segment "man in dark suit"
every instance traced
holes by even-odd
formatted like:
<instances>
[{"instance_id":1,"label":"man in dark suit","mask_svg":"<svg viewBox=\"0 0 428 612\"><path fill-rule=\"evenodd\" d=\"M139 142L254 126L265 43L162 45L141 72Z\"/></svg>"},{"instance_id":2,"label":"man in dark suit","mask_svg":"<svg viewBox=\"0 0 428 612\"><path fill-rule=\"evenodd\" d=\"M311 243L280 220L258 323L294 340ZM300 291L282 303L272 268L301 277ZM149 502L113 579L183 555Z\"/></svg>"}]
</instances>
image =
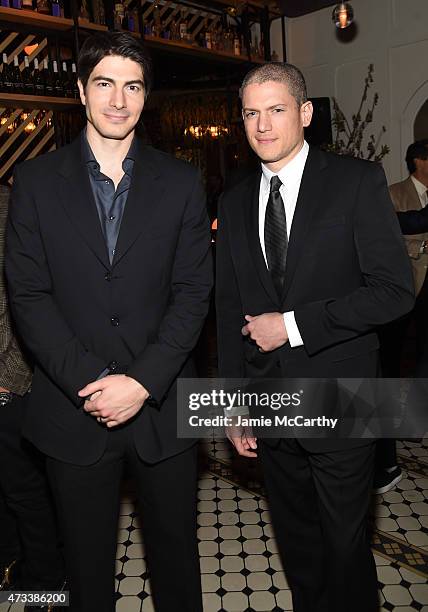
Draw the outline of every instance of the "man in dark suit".
<instances>
[{"instance_id":1,"label":"man in dark suit","mask_svg":"<svg viewBox=\"0 0 428 612\"><path fill-rule=\"evenodd\" d=\"M143 531L156 609L162 612L202 610L196 531L196 448L193 440L176 439L176 377L194 375L194 367L189 357L199 335L208 307L211 284L210 235L203 190L195 168L142 144L134 132L150 88L150 64L140 43L125 32L108 32L87 39L81 49L78 64L79 90L87 115L87 127L73 144L16 167L9 221L6 262L12 307L20 331L36 362L25 435L48 456L47 467L63 526L72 612L114 611L114 565L121 475L125 461L133 474L143 515Z\"/></svg>"},{"instance_id":2,"label":"man in dark suit","mask_svg":"<svg viewBox=\"0 0 428 612\"><path fill-rule=\"evenodd\" d=\"M249 143L262 161L261 170L224 193L220 207L217 246L217 314L220 376L233 378L284 377L375 377L378 369L378 342L375 327L410 310L414 302L411 269L380 165L321 152L304 141L304 128L310 124L312 111L302 74L293 65L273 63L254 69L244 79L241 89L244 125ZM241 430L229 434L239 454L250 457L260 453L278 545L292 592L295 612L344 612L378 612L376 572L367 537L366 519L373 473L374 442L362 439L267 439L258 441Z\"/></svg>"}]
</instances>

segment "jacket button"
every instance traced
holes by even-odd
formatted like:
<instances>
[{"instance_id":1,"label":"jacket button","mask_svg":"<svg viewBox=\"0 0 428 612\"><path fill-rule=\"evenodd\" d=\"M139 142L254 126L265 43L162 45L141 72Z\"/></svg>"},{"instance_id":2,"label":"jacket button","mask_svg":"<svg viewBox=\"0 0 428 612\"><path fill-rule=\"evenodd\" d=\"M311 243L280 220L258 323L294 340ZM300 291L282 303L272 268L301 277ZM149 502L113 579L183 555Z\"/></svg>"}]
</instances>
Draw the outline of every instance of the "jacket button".
<instances>
[{"instance_id":1,"label":"jacket button","mask_svg":"<svg viewBox=\"0 0 428 612\"><path fill-rule=\"evenodd\" d=\"M110 272L107 272L104 277L106 281L111 281L112 276Z\"/></svg>"},{"instance_id":2,"label":"jacket button","mask_svg":"<svg viewBox=\"0 0 428 612\"><path fill-rule=\"evenodd\" d=\"M119 318L115 317L112 317L111 320L111 325L116 327L119 326L120 320L119 322Z\"/></svg>"},{"instance_id":3,"label":"jacket button","mask_svg":"<svg viewBox=\"0 0 428 612\"><path fill-rule=\"evenodd\" d=\"M113 360L108 365L108 369L111 371L109 372L113 372L117 369L118 365L117 361Z\"/></svg>"}]
</instances>

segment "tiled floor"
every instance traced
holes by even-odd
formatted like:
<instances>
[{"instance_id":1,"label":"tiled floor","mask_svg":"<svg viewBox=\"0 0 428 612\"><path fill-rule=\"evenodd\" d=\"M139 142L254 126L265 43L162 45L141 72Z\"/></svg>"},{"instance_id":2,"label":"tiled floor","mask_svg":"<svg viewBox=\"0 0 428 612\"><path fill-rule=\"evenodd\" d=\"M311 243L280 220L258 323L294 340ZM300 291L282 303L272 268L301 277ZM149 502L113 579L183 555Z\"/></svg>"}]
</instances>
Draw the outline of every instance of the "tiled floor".
<instances>
[{"instance_id":1,"label":"tiled floor","mask_svg":"<svg viewBox=\"0 0 428 612\"><path fill-rule=\"evenodd\" d=\"M204 442L201 461L206 465L199 481L198 515L204 612L292 611L291 596L276 548L268 507L259 473L255 464L235 459L226 441ZM392 492L374 497L373 502L375 526L373 545L378 572L381 612L408 612L416 610L428 612L428 438L421 443L409 442L399 443L400 461L407 475ZM135 511L133 495L128 492L123 495L118 536L117 562L117 612L150 612L154 610L150 594L150 585L141 538L140 520ZM19 608L15 605L11 610L18 612ZM7 606L0 606L0 610L7 610Z\"/></svg>"}]
</instances>

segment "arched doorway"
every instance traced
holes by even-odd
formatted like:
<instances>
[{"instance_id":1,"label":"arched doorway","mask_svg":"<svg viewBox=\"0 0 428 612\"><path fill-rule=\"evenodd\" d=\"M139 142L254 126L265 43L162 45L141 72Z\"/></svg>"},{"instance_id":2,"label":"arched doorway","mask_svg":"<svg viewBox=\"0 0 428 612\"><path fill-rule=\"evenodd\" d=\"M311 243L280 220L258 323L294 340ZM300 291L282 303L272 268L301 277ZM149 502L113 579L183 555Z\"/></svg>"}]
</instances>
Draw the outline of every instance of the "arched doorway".
<instances>
[{"instance_id":1,"label":"arched doorway","mask_svg":"<svg viewBox=\"0 0 428 612\"><path fill-rule=\"evenodd\" d=\"M417 138L428 138L428 125L425 120L425 136L419 136L419 124L423 121L423 117L428 118L428 80L424 81L412 95L404 108L401 123L401 141L400 145L402 165L402 170L401 174L403 179L408 175L404 160L408 145L415 140L416 121L418 120L418 134ZM419 115L420 111L423 114Z\"/></svg>"},{"instance_id":2,"label":"arched doorway","mask_svg":"<svg viewBox=\"0 0 428 612\"><path fill-rule=\"evenodd\" d=\"M414 124L414 139L417 140L428 139L428 98L418 112L415 119Z\"/></svg>"}]
</instances>

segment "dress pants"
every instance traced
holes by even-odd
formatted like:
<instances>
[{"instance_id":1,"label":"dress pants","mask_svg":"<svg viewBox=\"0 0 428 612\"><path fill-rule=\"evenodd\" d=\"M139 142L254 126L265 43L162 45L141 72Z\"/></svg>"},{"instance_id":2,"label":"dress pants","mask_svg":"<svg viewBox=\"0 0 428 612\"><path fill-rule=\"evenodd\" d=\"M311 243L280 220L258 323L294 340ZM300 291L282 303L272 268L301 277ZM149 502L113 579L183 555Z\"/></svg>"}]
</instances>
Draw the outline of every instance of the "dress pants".
<instances>
[{"instance_id":1,"label":"dress pants","mask_svg":"<svg viewBox=\"0 0 428 612\"><path fill-rule=\"evenodd\" d=\"M63 578L64 573L62 556L58 547L58 537L53 505L44 468L44 459L33 446L21 437L21 428L25 411L26 398L14 395L12 402L0 408L0 562L7 564L18 557L22 559L21 583L24 588L33 589L42 587L57 588Z\"/></svg>"},{"instance_id":2,"label":"dress pants","mask_svg":"<svg viewBox=\"0 0 428 612\"><path fill-rule=\"evenodd\" d=\"M260 441L259 448L277 543L289 584L292 592L294 612L378 612L377 580L374 560L370 549L367 528L367 515L373 476L374 444L334 452L308 453L296 439L282 439L276 447L272 448Z\"/></svg>"},{"instance_id":3,"label":"dress pants","mask_svg":"<svg viewBox=\"0 0 428 612\"><path fill-rule=\"evenodd\" d=\"M70 612L111 612L115 610L114 582L121 479L125 463L133 477L141 511L143 536L155 608L159 612L202 612L202 602L199 561L196 533L197 461L197 447L193 446L180 454L154 464L147 464L140 459L135 450L132 434L132 424L126 424L116 429L109 430L106 451L97 462L88 466L77 466L47 457L47 468L63 528L67 575L70 585Z\"/></svg>"}]
</instances>

